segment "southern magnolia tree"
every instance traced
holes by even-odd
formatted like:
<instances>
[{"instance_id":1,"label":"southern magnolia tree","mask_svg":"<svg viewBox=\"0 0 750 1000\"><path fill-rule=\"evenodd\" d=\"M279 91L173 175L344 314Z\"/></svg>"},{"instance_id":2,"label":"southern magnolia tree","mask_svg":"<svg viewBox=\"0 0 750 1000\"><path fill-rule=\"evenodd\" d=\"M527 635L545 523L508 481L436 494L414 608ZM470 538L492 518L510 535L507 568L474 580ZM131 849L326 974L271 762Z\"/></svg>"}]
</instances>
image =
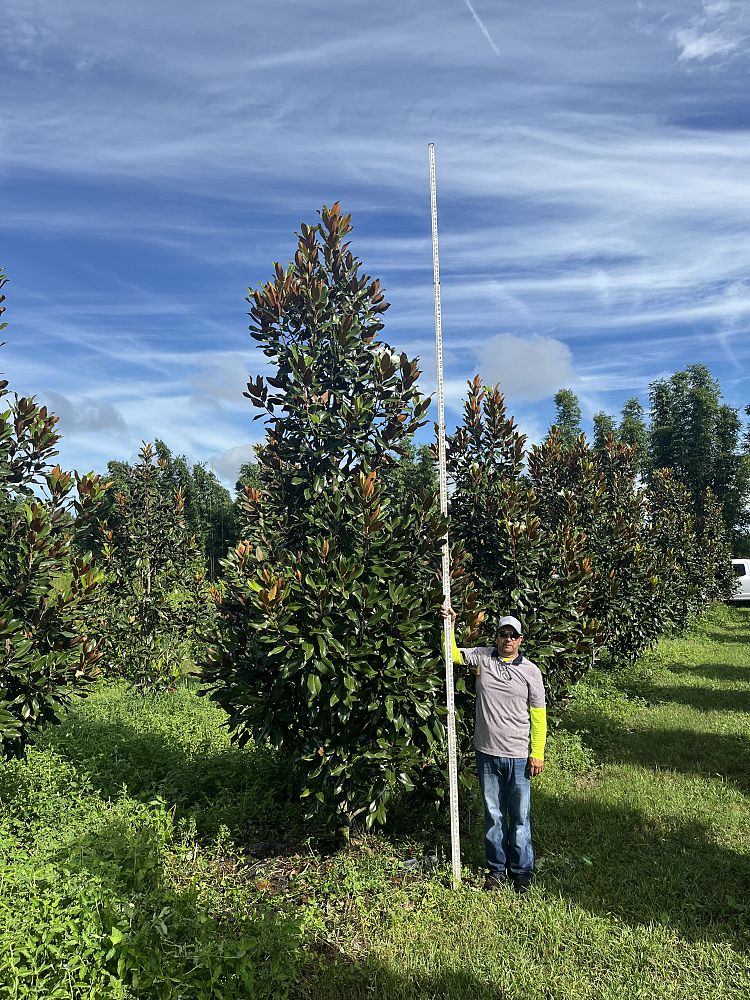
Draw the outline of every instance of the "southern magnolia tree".
<instances>
[{"instance_id":1,"label":"southern magnolia tree","mask_svg":"<svg viewBox=\"0 0 750 1000\"><path fill-rule=\"evenodd\" d=\"M539 518L537 496L523 475L526 436L519 433L512 417L507 416L503 397L498 388L483 388L478 376L470 383L462 424L448 442L448 468L454 486L450 508L452 532L470 555L469 569L489 626L484 637L491 645L498 617L509 613L520 617L525 632L524 649L543 671L550 704L559 701L590 666L598 638L598 625L588 610L592 600L592 567L586 553L584 531L561 520L547 531Z\"/></svg>"},{"instance_id":2,"label":"southern magnolia tree","mask_svg":"<svg viewBox=\"0 0 750 1000\"><path fill-rule=\"evenodd\" d=\"M645 482L640 479L638 450L609 437L598 450L589 447L583 434L573 447L565 447L554 427L545 443L530 452L529 475L541 498L540 511L544 525L553 528L559 524L577 525L587 533L585 547L593 568L593 590L588 611L602 624L604 645L614 662L631 662L664 632L680 632L706 603L726 593L730 568L725 531L718 504L710 492L705 496L706 512L701 530L696 524L688 489L669 469L657 470Z\"/></svg>"},{"instance_id":3,"label":"southern magnolia tree","mask_svg":"<svg viewBox=\"0 0 750 1000\"><path fill-rule=\"evenodd\" d=\"M250 292L251 334L275 372L249 382L246 394L268 423L265 443L257 450L259 488L248 485L244 500L246 536L225 561L222 590L216 592L220 628L205 672L211 697L226 710L236 742L266 739L289 756L313 815L347 833L353 822L383 823L389 799L398 788L432 787L444 749L444 694L442 678L439 557L445 527L433 490L389 500L383 476L423 422L430 402L419 394L417 361L395 353L379 337L387 307L378 281L361 273L361 263L349 250L350 217L335 206L321 209L319 225L302 225L294 260L285 268L276 263L274 279Z\"/></svg>"},{"instance_id":4,"label":"southern magnolia tree","mask_svg":"<svg viewBox=\"0 0 750 1000\"><path fill-rule=\"evenodd\" d=\"M700 517L694 515L690 492L670 468L654 470L648 480L646 493L649 511L649 530L647 536L660 552L658 569L665 630L679 633L711 602L730 599L736 584L732 568L730 536L725 524L722 507L713 491L708 487L702 499Z\"/></svg>"},{"instance_id":5,"label":"southern magnolia tree","mask_svg":"<svg viewBox=\"0 0 750 1000\"><path fill-rule=\"evenodd\" d=\"M184 456L174 456L164 442L156 439L153 445L157 461L164 473L162 477L165 490L173 496L179 491L185 499L182 518L188 537L194 537L203 553L210 579L216 578L220 568L220 563L229 548L238 542L238 533L234 515L234 505L230 494L212 471L199 464L189 466Z\"/></svg>"},{"instance_id":6,"label":"southern magnolia tree","mask_svg":"<svg viewBox=\"0 0 750 1000\"><path fill-rule=\"evenodd\" d=\"M167 457L156 458L153 446L144 442L137 464L120 468L117 488L106 520L99 523L101 560L106 572L92 623L100 635L107 674L126 678L134 687L152 691L170 687L180 676L200 637L199 633L209 625L211 604L204 590L205 565L200 545L185 523L185 495L173 482Z\"/></svg>"},{"instance_id":7,"label":"southern magnolia tree","mask_svg":"<svg viewBox=\"0 0 750 1000\"><path fill-rule=\"evenodd\" d=\"M203 555L211 579L218 574L220 560L225 556L230 545L235 545L238 539L234 504L228 490L221 484L213 472L199 464L189 465L184 456L174 456L165 443L157 438L151 448L158 470L155 483L163 494L162 502L172 509L178 491L182 498L179 522L187 537L194 536ZM120 519L120 495L129 495L134 478L134 465L118 460L108 462L107 479L112 483L102 506L100 519L115 523ZM101 557L104 540L98 526L94 525L84 541L97 557Z\"/></svg>"},{"instance_id":8,"label":"southern magnolia tree","mask_svg":"<svg viewBox=\"0 0 750 1000\"><path fill-rule=\"evenodd\" d=\"M4 757L21 757L31 735L56 721L75 696L84 696L96 676L97 643L87 635L84 623L85 609L94 597L100 577L89 557L76 554L73 543L76 532L82 531L106 489L97 475L75 476L51 465L59 438L55 428L57 417L31 399L9 393L7 380L0 381L0 528L3 540L0 557L0 737ZM4 310L4 295L0 294L0 315ZM7 281L0 270L0 289Z\"/></svg>"}]
</instances>

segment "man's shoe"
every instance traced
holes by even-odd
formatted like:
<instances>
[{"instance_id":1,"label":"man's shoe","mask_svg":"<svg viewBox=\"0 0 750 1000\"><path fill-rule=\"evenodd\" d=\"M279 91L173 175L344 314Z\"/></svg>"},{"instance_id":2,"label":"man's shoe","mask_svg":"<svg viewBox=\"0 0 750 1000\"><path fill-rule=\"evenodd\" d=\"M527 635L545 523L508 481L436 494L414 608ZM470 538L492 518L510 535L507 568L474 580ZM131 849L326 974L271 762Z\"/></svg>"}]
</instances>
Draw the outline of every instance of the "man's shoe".
<instances>
[{"instance_id":1,"label":"man's shoe","mask_svg":"<svg viewBox=\"0 0 750 1000\"><path fill-rule=\"evenodd\" d=\"M497 874L489 874L485 880L483 887L483 891L492 891L504 888L509 884L507 879L503 873L503 875Z\"/></svg>"},{"instance_id":2,"label":"man's shoe","mask_svg":"<svg viewBox=\"0 0 750 1000\"><path fill-rule=\"evenodd\" d=\"M512 879L513 890L518 894L524 894L530 891L532 884L531 879Z\"/></svg>"}]
</instances>

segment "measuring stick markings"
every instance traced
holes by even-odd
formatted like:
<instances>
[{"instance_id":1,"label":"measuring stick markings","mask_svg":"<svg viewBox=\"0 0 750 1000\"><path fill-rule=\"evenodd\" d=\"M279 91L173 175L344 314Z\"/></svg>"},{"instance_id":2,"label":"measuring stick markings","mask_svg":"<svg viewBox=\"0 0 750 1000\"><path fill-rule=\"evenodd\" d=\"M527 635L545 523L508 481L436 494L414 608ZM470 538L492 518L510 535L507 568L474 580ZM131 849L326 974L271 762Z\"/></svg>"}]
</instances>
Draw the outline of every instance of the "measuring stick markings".
<instances>
[{"instance_id":1,"label":"measuring stick markings","mask_svg":"<svg viewBox=\"0 0 750 1000\"><path fill-rule=\"evenodd\" d=\"M429 143L429 161L435 308L436 357L437 361L439 491L441 511L445 517L448 511L447 496L446 444L445 433L442 328L440 285L438 230L434 144ZM452 652L452 621L448 617L444 619L445 674L446 686L449 792L453 886L454 890L461 880L460 839L459 823L455 710ZM442 576L444 604L449 608L451 599L450 582L450 555L448 534L446 530L442 550Z\"/></svg>"}]
</instances>

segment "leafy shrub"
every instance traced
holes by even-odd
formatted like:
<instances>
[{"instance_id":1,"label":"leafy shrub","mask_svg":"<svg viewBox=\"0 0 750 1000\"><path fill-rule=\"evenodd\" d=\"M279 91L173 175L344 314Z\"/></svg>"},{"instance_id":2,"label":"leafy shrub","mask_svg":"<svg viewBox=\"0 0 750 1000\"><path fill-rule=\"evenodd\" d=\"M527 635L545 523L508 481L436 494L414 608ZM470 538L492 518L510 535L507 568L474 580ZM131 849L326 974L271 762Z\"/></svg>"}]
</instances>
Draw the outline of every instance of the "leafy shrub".
<instances>
[{"instance_id":1,"label":"leafy shrub","mask_svg":"<svg viewBox=\"0 0 750 1000\"><path fill-rule=\"evenodd\" d=\"M529 455L529 474L539 501L539 512L544 528L554 532L565 526L585 532L584 548L592 570L590 598L584 610L600 623L604 645L614 662L630 662L656 641L665 624L665 611L659 575L662 558L648 531L648 500L645 488L639 484L635 449L609 438L602 451L593 452L582 435L573 446L565 447L554 426L543 444L532 448Z\"/></svg>"},{"instance_id":2,"label":"leafy shrub","mask_svg":"<svg viewBox=\"0 0 750 1000\"><path fill-rule=\"evenodd\" d=\"M608 438L598 450L590 449L583 434L574 445L566 447L554 426L543 444L530 450L529 475L540 498L539 509L544 527L554 529L561 525L575 526L585 533L584 549L593 569L591 600L586 610L602 624L603 642L611 662L618 664L633 663L640 654L653 646L660 634L683 631L707 603L729 592L731 567L726 533L718 504L709 490L704 500L705 512L699 529L688 489L670 469L653 470L648 481L640 480L637 449Z\"/></svg>"},{"instance_id":3,"label":"leafy shrub","mask_svg":"<svg viewBox=\"0 0 750 1000\"><path fill-rule=\"evenodd\" d=\"M200 895L194 869L186 886L176 887L173 869L182 847L171 810L159 799L141 803L124 798L106 805L72 766L47 749L23 768L7 769L0 784L0 881L4 887L0 899L0 998L120 1000L136 996L144 1000L215 1000L240 996L258 1000L287 997L297 969L299 928L292 919L276 917L268 908L252 904L227 916L213 912ZM192 844L190 854L194 867L199 848Z\"/></svg>"}]
</instances>

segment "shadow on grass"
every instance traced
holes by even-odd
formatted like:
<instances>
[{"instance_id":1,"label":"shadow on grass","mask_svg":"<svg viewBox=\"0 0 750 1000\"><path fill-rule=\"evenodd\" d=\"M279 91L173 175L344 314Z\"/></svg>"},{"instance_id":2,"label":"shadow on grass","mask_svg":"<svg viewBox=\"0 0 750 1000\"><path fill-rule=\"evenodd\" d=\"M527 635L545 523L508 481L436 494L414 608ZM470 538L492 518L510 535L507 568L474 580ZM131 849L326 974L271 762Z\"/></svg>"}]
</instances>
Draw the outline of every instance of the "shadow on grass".
<instances>
[{"instance_id":1,"label":"shadow on grass","mask_svg":"<svg viewBox=\"0 0 750 1000\"><path fill-rule=\"evenodd\" d=\"M136 970L143 984L137 996L156 1000L163 983L179 983L181 996L291 997L297 1000L418 1000L498 1000L498 985L482 982L474 971L453 967L423 971L428 954L420 948L394 955L395 969L367 955L352 961L335 947L306 940L294 899L274 900L273 907L247 901L238 913L236 885L231 897L236 904L226 909L220 897L207 904L186 870L185 889L168 885L164 875L164 834L158 815L110 822L82 840L66 864L103 882L102 926L123 928L125 939L117 943L116 958L125 960L125 979ZM557 896L609 921L613 917L636 928L659 924L689 940L727 942L739 950L749 946L747 900L750 887L750 861L711 842L709 830L700 823L687 823L676 829L661 827L635 810L563 799L537 790L534 805L535 836L540 855L547 856L529 905ZM502 948L502 926L496 938L487 941L487 948ZM436 913L436 935L447 914ZM548 933L547 924L541 924L539 933Z\"/></svg>"},{"instance_id":2,"label":"shadow on grass","mask_svg":"<svg viewBox=\"0 0 750 1000\"><path fill-rule=\"evenodd\" d=\"M473 973L454 968L437 970L428 974L415 971L400 973L373 959L367 959L361 962L348 962L342 955L333 953L321 959L320 968L308 966L291 994L292 1000L391 1000L503 1000L496 984L483 982Z\"/></svg>"},{"instance_id":3,"label":"shadow on grass","mask_svg":"<svg viewBox=\"0 0 750 1000\"><path fill-rule=\"evenodd\" d=\"M672 928L688 940L730 940L743 949L750 947L750 857L717 845L709 827L694 821L676 827L671 817L648 817L637 810L557 797L538 790L532 807L538 856L545 856L538 882L545 894L558 893L588 911L605 916L612 914L634 925L656 923Z\"/></svg>"},{"instance_id":4,"label":"shadow on grass","mask_svg":"<svg viewBox=\"0 0 750 1000\"><path fill-rule=\"evenodd\" d=\"M703 687L650 685L639 688L638 692L650 701L667 702L688 706L703 711L750 712L750 689L722 689Z\"/></svg>"},{"instance_id":5,"label":"shadow on grass","mask_svg":"<svg viewBox=\"0 0 750 1000\"><path fill-rule=\"evenodd\" d=\"M700 664L696 665L674 664L667 664L667 668L670 673L677 675L687 675L711 680L732 682L737 681L750 683L750 645L748 651L748 666L733 664Z\"/></svg>"},{"instance_id":6,"label":"shadow on grass","mask_svg":"<svg viewBox=\"0 0 750 1000\"><path fill-rule=\"evenodd\" d=\"M690 943L714 943L743 953L750 949L750 857L715 844L710 827L699 822L675 823L674 817L651 817L631 808L562 797L537 789L534 794L533 813L537 853L542 862L534 891L523 904L539 909L540 948L551 929L543 901L560 899L616 927L619 922L653 937L652 927L662 927ZM350 961L333 949L320 953L318 964L308 956L302 982L292 991L295 1000L363 1000L374 996L382 1000L498 1000L503 994L496 983L483 982L473 970L450 966L451 955L435 947L434 953L423 939L416 952L409 952L407 944L399 957L393 956L401 968L391 968L371 957ZM478 854L481 821L464 843L464 862ZM503 925L499 923L496 937L486 938L486 949L495 950L502 960L504 941ZM436 913L435 936L444 935L446 914ZM469 909L462 918L460 904L449 911L453 918L471 920ZM431 958L442 963L431 971L424 971Z\"/></svg>"},{"instance_id":7,"label":"shadow on grass","mask_svg":"<svg viewBox=\"0 0 750 1000\"><path fill-rule=\"evenodd\" d=\"M539 895L558 895L603 918L611 914L635 927L655 923L673 928L687 939L727 941L748 947L750 859L716 844L709 826L694 821L679 825L673 817L649 817L623 806L559 797L537 787L533 796L536 854L547 857L539 876ZM289 774L282 761L272 751L193 747L189 754L179 741L122 720L101 720L79 712L70 723L49 736L48 745L86 775L103 795L115 798L125 784L131 796L146 802L159 795L181 815L194 818L199 836L212 836L223 824L238 841L263 833L265 855L280 854L299 826L301 808L290 801ZM701 734L691 730L649 730L633 732L610 725L589 708L576 714L576 726L588 730L587 741L603 760L631 762L692 773L722 773L750 792L750 746L746 739L725 734ZM320 955L320 970L309 955L309 968L293 996L329 1000L376 996L385 998L496 997L487 986L457 969L406 977L371 962L349 963L341 955ZM142 860L159 846L133 837L132 828L111 825L86 844L82 852L91 871L126 868L134 857L139 871L149 870ZM276 948L294 950L294 918L294 902L286 900L287 913L261 915L259 962L280 934ZM209 918L190 890L168 897L179 916L174 940L191 941L192 927ZM163 906L165 890L156 866L151 887L142 882L145 909L139 923L145 935ZM216 939L210 922L208 938L222 955L231 954L236 942L230 926ZM129 873L115 878L111 897L133 898L135 889ZM481 817L477 817L464 857L481 859ZM190 880L190 859L186 859L186 882ZM242 933L254 934L252 920ZM255 995L238 989L236 996Z\"/></svg>"},{"instance_id":8,"label":"shadow on grass","mask_svg":"<svg viewBox=\"0 0 750 1000\"><path fill-rule=\"evenodd\" d=\"M88 718L84 712L78 712L70 724L45 733L45 744L73 764L79 772L85 774L102 796L115 800L125 787L129 796L145 802L159 797L174 808L176 816L193 819L200 838L214 838L221 826L258 856L282 853L290 842L303 836L302 807L295 799L289 768L271 748L240 749L188 748L161 733L138 727L121 718L112 721Z\"/></svg>"},{"instance_id":9,"label":"shadow on grass","mask_svg":"<svg viewBox=\"0 0 750 1000\"><path fill-rule=\"evenodd\" d=\"M743 623L741 630L735 627L729 626L726 631L709 631L701 632L697 641L705 640L722 644L728 644L733 645L750 643L750 630L748 630L747 624Z\"/></svg>"},{"instance_id":10,"label":"shadow on grass","mask_svg":"<svg viewBox=\"0 0 750 1000\"><path fill-rule=\"evenodd\" d=\"M638 728L630 729L619 727L610 720L604 720L594 711L570 711L569 722L577 730L586 732L586 742L595 752L598 760L604 763L634 763L653 770L673 770L685 774L718 775L730 781L745 793L750 793L750 738L740 733L703 733L687 728Z\"/></svg>"}]
</instances>

